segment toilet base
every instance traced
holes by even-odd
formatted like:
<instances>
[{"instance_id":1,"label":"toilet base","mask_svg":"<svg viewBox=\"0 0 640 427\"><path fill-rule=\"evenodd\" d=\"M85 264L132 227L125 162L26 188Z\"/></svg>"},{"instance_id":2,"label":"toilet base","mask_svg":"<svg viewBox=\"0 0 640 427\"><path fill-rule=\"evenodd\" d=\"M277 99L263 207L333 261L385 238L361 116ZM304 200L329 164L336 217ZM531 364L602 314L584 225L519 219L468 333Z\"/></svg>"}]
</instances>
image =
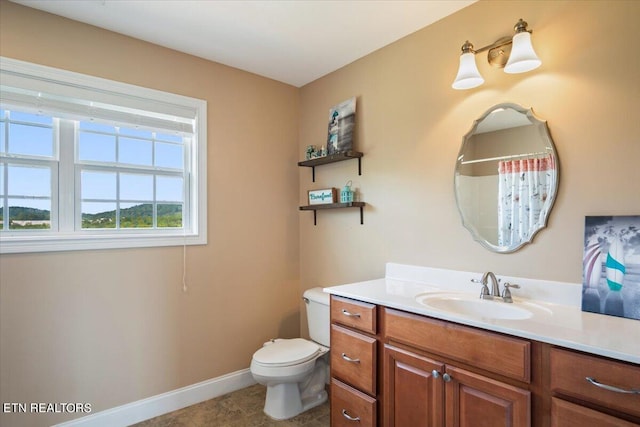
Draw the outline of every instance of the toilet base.
<instances>
[{"instance_id":1,"label":"toilet base","mask_svg":"<svg viewBox=\"0 0 640 427\"><path fill-rule=\"evenodd\" d=\"M301 399L299 388L297 383L290 383L286 384L280 384L268 387L264 410L266 415L275 420L285 420L296 416L327 401L328 397L327 393L324 389L318 394Z\"/></svg>"},{"instance_id":2,"label":"toilet base","mask_svg":"<svg viewBox=\"0 0 640 427\"><path fill-rule=\"evenodd\" d=\"M328 379L328 366L326 362L326 355L316 360L313 372L302 383L292 382L276 384L267 386L267 390L264 411L266 415L275 420L283 420L291 418L314 407L318 406L327 401L328 397L325 387Z\"/></svg>"}]
</instances>

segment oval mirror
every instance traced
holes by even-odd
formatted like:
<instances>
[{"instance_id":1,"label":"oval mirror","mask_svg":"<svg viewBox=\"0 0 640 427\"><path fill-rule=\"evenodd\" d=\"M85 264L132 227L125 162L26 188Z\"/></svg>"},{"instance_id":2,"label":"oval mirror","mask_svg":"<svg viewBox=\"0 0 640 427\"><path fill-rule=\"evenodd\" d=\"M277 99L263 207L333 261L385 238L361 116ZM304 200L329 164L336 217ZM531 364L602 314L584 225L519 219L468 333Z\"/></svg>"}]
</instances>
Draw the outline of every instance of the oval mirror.
<instances>
[{"instance_id":1,"label":"oval mirror","mask_svg":"<svg viewBox=\"0 0 640 427\"><path fill-rule=\"evenodd\" d=\"M536 233L545 226L557 192L559 177L557 154L546 123L535 116L532 109L526 109L516 104L506 103L494 106L473 123L471 130L464 137L456 164L454 180L456 200L463 224L478 242L494 252L507 253L515 251L531 241Z\"/></svg>"}]
</instances>

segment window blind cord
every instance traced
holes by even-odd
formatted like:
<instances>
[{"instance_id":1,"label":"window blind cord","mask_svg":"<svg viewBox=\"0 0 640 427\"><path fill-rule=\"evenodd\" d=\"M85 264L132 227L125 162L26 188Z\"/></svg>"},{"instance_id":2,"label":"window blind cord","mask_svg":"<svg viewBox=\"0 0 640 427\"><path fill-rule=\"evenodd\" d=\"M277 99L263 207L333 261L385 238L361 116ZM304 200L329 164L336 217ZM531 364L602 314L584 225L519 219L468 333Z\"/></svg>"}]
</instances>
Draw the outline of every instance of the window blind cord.
<instances>
[{"instance_id":1,"label":"window blind cord","mask_svg":"<svg viewBox=\"0 0 640 427\"><path fill-rule=\"evenodd\" d=\"M186 242L186 230L184 234L183 247L183 262L182 289L183 293L186 293L188 290L187 282L186 278L187 274L186 257L186 251L187 247Z\"/></svg>"}]
</instances>

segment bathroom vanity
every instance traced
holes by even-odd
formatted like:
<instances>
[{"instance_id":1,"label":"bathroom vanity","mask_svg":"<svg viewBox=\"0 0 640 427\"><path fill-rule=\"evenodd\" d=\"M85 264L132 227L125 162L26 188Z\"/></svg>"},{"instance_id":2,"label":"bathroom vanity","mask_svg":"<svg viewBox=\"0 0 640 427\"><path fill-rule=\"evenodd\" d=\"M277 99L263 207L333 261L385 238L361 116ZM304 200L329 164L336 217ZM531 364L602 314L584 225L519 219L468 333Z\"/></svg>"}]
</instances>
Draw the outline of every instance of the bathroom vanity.
<instances>
[{"instance_id":1,"label":"bathroom vanity","mask_svg":"<svg viewBox=\"0 0 640 427\"><path fill-rule=\"evenodd\" d=\"M513 306L497 306L505 302L469 300L468 307L490 307L491 312L461 311L470 295L477 297L470 279L478 274L389 264L384 279L326 288L331 295L331 426L450 426L623 427L640 425L640 321L580 312L580 286L512 278L503 279L520 284L523 295L539 294L543 299L524 299L515 293ZM425 302L429 297L441 302L444 297L457 302L449 306ZM530 313L521 316L519 309Z\"/></svg>"}]
</instances>

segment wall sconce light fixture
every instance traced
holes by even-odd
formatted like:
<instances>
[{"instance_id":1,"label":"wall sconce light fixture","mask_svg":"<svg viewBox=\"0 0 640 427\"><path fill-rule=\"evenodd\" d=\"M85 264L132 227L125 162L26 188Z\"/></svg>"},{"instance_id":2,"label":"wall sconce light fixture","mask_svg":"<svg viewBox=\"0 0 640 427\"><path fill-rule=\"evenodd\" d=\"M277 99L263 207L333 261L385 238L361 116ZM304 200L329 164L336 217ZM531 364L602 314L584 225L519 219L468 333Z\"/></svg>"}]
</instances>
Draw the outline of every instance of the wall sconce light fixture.
<instances>
[{"instance_id":1,"label":"wall sconce light fixture","mask_svg":"<svg viewBox=\"0 0 640 427\"><path fill-rule=\"evenodd\" d=\"M512 37L504 37L487 46L474 50L473 46L468 40L462 45L458 73L452 85L453 88L458 90L469 89L479 86L485 82L479 72L475 60L475 54L488 51L487 59L490 65L504 69L505 72L510 74L527 72L540 66L541 62L535 52L531 43L531 30L527 29L527 23L520 18L514 28L515 33Z\"/></svg>"}]
</instances>

